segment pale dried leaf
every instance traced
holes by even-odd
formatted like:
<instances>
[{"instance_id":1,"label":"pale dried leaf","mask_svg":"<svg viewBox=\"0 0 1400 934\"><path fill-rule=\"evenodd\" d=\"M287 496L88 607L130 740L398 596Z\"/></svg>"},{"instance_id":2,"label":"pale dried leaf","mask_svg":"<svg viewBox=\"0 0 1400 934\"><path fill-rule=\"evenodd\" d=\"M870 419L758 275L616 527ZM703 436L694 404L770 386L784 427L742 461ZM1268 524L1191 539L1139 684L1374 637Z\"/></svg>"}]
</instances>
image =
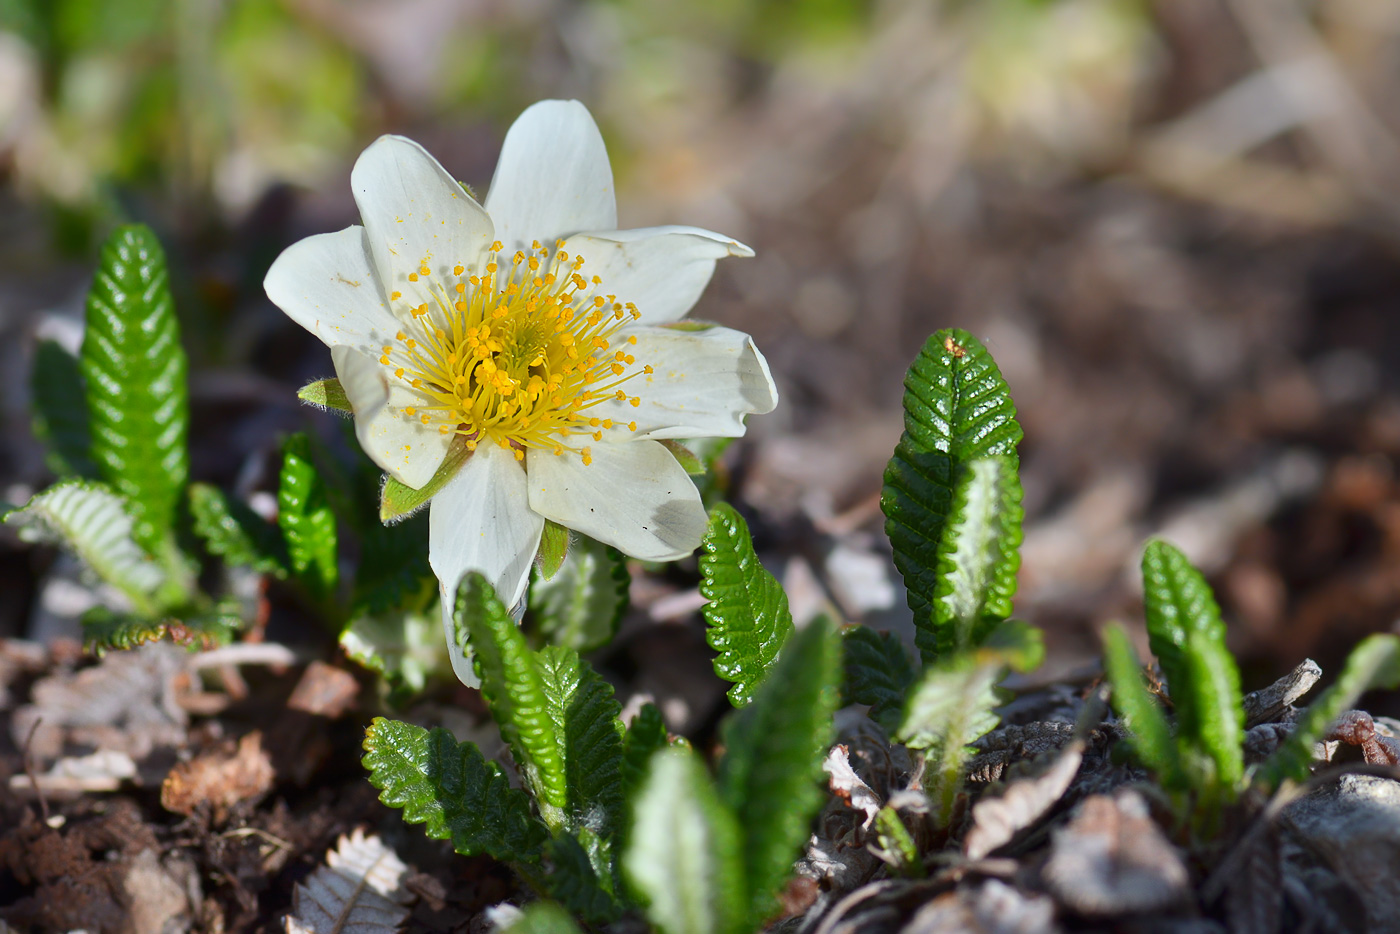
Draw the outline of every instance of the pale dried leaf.
<instances>
[{"instance_id":1,"label":"pale dried leaf","mask_svg":"<svg viewBox=\"0 0 1400 934\"><path fill-rule=\"evenodd\" d=\"M861 827L862 831L867 831L883 805L878 794L855 772L849 761L849 748L843 744L833 746L823 764L822 768L830 777L829 784L831 792L853 809L864 815Z\"/></svg>"},{"instance_id":2,"label":"pale dried leaf","mask_svg":"<svg viewBox=\"0 0 1400 934\"><path fill-rule=\"evenodd\" d=\"M295 888L292 914L285 919L285 931L289 934L397 934L410 914L406 907L413 897L401 884L410 869L376 836L366 836L357 828L350 836L340 836L337 849L327 853L327 863Z\"/></svg>"},{"instance_id":3,"label":"pale dried leaf","mask_svg":"<svg viewBox=\"0 0 1400 934\"><path fill-rule=\"evenodd\" d=\"M1269 686L1245 695L1243 699L1247 728L1276 721L1298 700L1310 691L1323 674L1319 665L1311 659L1307 659L1292 671Z\"/></svg>"},{"instance_id":4,"label":"pale dried leaf","mask_svg":"<svg viewBox=\"0 0 1400 934\"><path fill-rule=\"evenodd\" d=\"M1084 740L1076 740L1067 745L1047 771L1038 776L1011 782L1003 795L997 797L983 796L972 809L973 824L964 841L964 853L970 859L980 859L1008 842L1019 832L1039 820L1064 794L1078 772L1085 748Z\"/></svg>"}]
</instances>

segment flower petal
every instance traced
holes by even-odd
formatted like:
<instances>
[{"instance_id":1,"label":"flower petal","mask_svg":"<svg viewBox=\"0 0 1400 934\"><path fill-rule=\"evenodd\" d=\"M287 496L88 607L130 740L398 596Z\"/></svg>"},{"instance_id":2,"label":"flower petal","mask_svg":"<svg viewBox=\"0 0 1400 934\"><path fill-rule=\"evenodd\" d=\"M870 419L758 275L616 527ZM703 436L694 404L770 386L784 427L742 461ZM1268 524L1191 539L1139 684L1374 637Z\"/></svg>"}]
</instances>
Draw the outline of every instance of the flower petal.
<instances>
[{"instance_id":1,"label":"flower petal","mask_svg":"<svg viewBox=\"0 0 1400 934\"><path fill-rule=\"evenodd\" d=\"M298 241L283 251L269 269L263 284L269 299L291 318L331 347L345 346L369 352L396 333L397 323L385 302L368 251L364 228L353 226L337 232L318 234Z\"/></svg>"},{"instance_id":2,"label":"flower petal","mask_svg":"<svg viewBox=\"0 0 1400 934\"><path fill-rule=\"evenodd\" d=\"M456 282L451 269L458 264L473 270L494 237L492 221L485 211L431 155L415 142L400 136L381 136L362 153L351 172L352 189L365 226L369 250L385 290L402 292L414 305L446 299L449 281ZM426 263L432 277L420 277L418 268Z\"/></svg>"},{"instance_id":3,"label":"flower petal","mask_svg":"<svg viewBox=\"0 0 1400 934\"><path fill-rule=\"evenodd\" d=\"M573 452L558 455L534 447L526 453L530 507L545 517L615 547L629 555L644 560L674 560L689 554L700 544L708 520L695 485L666 448L654 440L620 444L601 443L591 446L592 464L585 466Z\"/></svg>"},{"instance_id":4,"label":"flower petal","mask_svg":"<svg viewBox=\"0 0 1400 934\"><path fill-rule=\"evenodd\" d=\"M616 205L611 168L602 136L587 109L577 101L548 100L536 103L523 112L507 133L485 203L507 253L529 248L533 239L552 249L555 240L583 230L616 228Z\"/></svg>"},{"instance_id":5,"label":"flower petal","mask_svg":"<svg viewBox=\"0 0 1400 934\"><path fill-rule=\"evenodd\" d=\"M435 496L430 507L429 561L439 580L445 633L457 676L471 687L477 682L456 641L452 615L457 587L468 571L478 571L491 582L504 605L511 608L523 595L544 527L544 518L531 510L528 500L526 474L511 452L486 443L467 459L459 473Z\"/></svg>"},{"instance_id":6,"label":"flower petal","mask_svg":"<svg viewBox=\"0 0 1400 934\"><path fill-rule=\"evenodd\" d=\"M754 255L750 248L729 237L699 228L673 225L622 231L586 232L567 237L567 249L585 259L584 273L603 280L596 290L616 295L620 301L633 303L641 313L640 324L662 324L677 321L691 309L712 277L717 260L728 256L748 258Z\"/></svg>"},{"instance_id":7,"label":"flower petal","mask_svg":"<svg viewBox=\"0 0 1400 934\"><path fill-rule=\"evenodd\" d=\"M430 480L441 463L453 436L441 433L436 426L423 425L417 418L404 413L404 408L435 404L400 380L394 379L390 371L375 359L350 347L332 347L332 359L337 375L353 409L357 439L371 460L405 484L415 489L420 488Z\"/></svg>"},{"instance_id":8,"label":"flower petal","mask_svg":"<svg viewBox=\"0 0 1400 934\"><path fill-rule=\"evenodd\" d=\"M767 414L777 406L777 391L766 361L747 334L718 326L701 331L685 331L653 327L631 327L620 332L614 343L636 357L636 366L651 365L655 373L635 377L620 387L641 401L637 407L610 398L588 410L595 417L614 420L615 426L603 436L609 440L737 437L745 434L744 416L751 414ZM637 344L629 346L617 340L636 335ZM635 434L625 427L632 420L638 425Z\"/></svg>"}]
</instances>

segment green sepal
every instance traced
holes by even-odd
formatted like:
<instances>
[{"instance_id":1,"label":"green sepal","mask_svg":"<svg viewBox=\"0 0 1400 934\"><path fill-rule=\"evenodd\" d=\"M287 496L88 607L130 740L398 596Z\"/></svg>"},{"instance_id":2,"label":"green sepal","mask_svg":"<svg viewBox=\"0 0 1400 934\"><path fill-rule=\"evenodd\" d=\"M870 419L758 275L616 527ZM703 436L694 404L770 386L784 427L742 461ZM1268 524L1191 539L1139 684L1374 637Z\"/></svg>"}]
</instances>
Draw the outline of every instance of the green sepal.
<instances>
[{"instance_id":1,"label":"green sepal","mask_svg":"<svg viewBox=\"0 0 1400 934\"><path fill-rule=\"evenodd\" d=\"M379 516L382 523L396 522L424 507L456 474L472 453L465 438L458 434L450 444L443 460L431 479L422 487L415 490L393 477L386 474L381 491Z\"/></svg>"},{"instance_id":2,"label":"green sepal","mask_svg":"<svg viewBox=\"0 0 1400 934\"><path fill-rule=\"evenodd\" d=\"M337 558L337 530L335 514L328 500L326 488L311 459L309 440L304 433L295 433L284 442L278 493L278 522L285 540L291 569L306 585L309 591L318 599L326 599L334 593L339 577Z\"/></svg>"},{"instance_id":3,"label":"green sepal","mask_svg":"<svg viewBox=\"0 0 1400 934\"><path fill-rule=\"evenodd\" d=\"M889 632L879 632L864 626L851 626L843 631L844 653L844 680L843 695L846 701L869 705L871 718L890 728L903 706L906 691L917 674L912 658L897 635Z\"/></svg>"},{"instance_id":4,"label":"green sepal","mask_svg":"<svg viewBox=\"0 0 1400 934\"><path fill-rule=\"evenodd\" d=\"M655 754L633 801L632 833L623 861L624 876L652 925L663 934L735 934L753 928L749 924L750 904L741 843L743 835L732 811L721 801L699 757L691 749L666 749Z\"/></svg>"},{"instance_id":5,"label":"green sepal","mask_svg":"<svg viewBox=\"0 0 1400 934\"><path fill-rule=\"evenodd\" d=\"M677 441L669 439L660 439L660 443L667 448L687 474L693 476L702 476L707 473L706 464L689 448Z\"/></svg>"},{"instance_id":6,"label":"green sepal","mask_svg":"<svg viewBox=\"0 0 1400 934\"><path fill-rule=\"evenodd\" d=\"M33 429L35 436L47 446L46 464L56 476L99 477L99 469L91 457L91 438L88 409L83 376L78 359L54 340L42 340L36 346L31 374L31 390L33 401Z\"/></svg>"},{"instance_id":7,"label":"green sepal","mask_svg":"<svg viewBox=\"0 0 1400 934\"><path fill-rule=\"evenodd\" d=\"M1295 719L1293 731L1266 761L1258 767L1254 777L1266 788L1272 790L1286 780L1301 781L1307 778L1313 759L1314 745L1322 740L1341 715L1354 706L1362 694L1370 690L1400 688L1400 638L1388 633L1366 637L1353 649L1336 681Z\"/></svg>"},{"instance_id":8,"label":"green sepal","mask_svg":"<svg viewBox=\"0 0 1400 934\"><path fill-rule=\"evenodd\" d=\"M568 529L551 520L546 519L536 560L536 569L541 580L550 581L558 572L569 552L571 535Z\"/></svg>"},{"instance_id":9,"label":"green sepal","mask_svg":"<svg viewBox=\"0 0 1400 934\"><path fill-rule=\"evenodd\" d=\"M90 419L91 455L102 476L125 501L132 516L134 539L151 553L161 556L188 477L187 432L188 428L187 361L181 345L163 250L154 234L142 224L119 227L104 244L86 305L86 324L80 359Z\"/></svg>"},{"instance_id":10,"label":"green sepal","mask_svg":"<svg viewBox=\"0 0 1400 934\"><path fill-rule=\"evenodd\" d=\"M531 615L544 639L549 643L566 646L582 653L602 647L612 640L628 604L631 578L624 556L614 548L579 535L562 567L552 578L546 578L542 569L536 572L530 585L529 604Z\"/></svg>"},{"instance_id":11,"label":"green sepal","mask_svg":"<svg viewBox=\"0 0 1400 934\"><path fill-rule=\"evenodd\" d=\"M826 797L820 782L822 756L831 737L833 717L838 703L841 668L841 639L834 626L824 617L817 618L789 638L767 678L758 686L749 705L731 714L721 728L725 753L719 768L720 797L735 815L744 837L745 863L754 918L763 916L786 880L808 834L812 818Z\"/></svg>"},{"instance_id":12,"label":"green sepal","mask_svg":"<svg viewBox=\"0 0 1400 934\"><path fill-rule=\"evenodd\" d=\"M338 378L331 378L312 382L302 387L296 394L301 401L325 410L332 410L353 416L353 408Z\"/></svg>"},{"instance_id":13,"label":"green sepal","mask_svg":"<svg viewBox=\"0 0 1400 934\"><path fill-rule=\"evenodd\" d=\"M700 558L701 594L710 601L703 609L707 624L706 642L720 654L713 660L717 676L734 683L727 693L732 704L739 708L750 702L759 683L766 677L794 626L785 592L773 576L758 561L746 523L728 503L719 503L711 510L709 526L702 542L703 553Z\"/></svg>"},{"instance_id":14,"label":"green sepal","mask_svg":"<svg viewBox=\"0 0 1400 934\"><path fill-rule=\"evenodd\" d=\"M290 559L284 540L275 527L242 502L226 495L221 489L208 484L196 483L189 487L189 506L195 532L204 542L209 552L223 559L228 565L249 567L259 572L283 579L289 574Z\"/></svg>"},{"instance_id":15,"label":"green sepal","mask_svg":"<svg viewBox=\"0 0 1400 934\"><path fill-rule=\"evenodd\" d=\"M709 330L718 326L716 323L700 320L687 318L679 321L662 324L656 326L683 332L701 332Z\"/></svg>"},{"instance_id":16,"label":"green sepal","mask_svg":"<svg viewBox=\"0 0 1400 934\"><path fill-rule=\"evenodd\" d=\"M532 815L528 795L512 786L496 762L486 760L474 743L460 743L444 728L428 729L380 717L373 719L365 734L363 764L370 773L369 782L380 791L380 802L402 811L405 823L422 824L429 838L450 840L454 849L463 855L488 854L502 861L535 862L548 835L544 826Z\"/></svg>"},{"instance_id":17,"label":"green sepal","mask_svg":"<svg viewBox=\"0 0 1400 934\"><path fill-rule=\"evenodd\" d=\"M1138 759L1167 788L1185 789L1186 784L1179 752L1164 710L1148 689L1140 662L1126 633L1115 623L1104 630L1104 667L1111 689L1111 702L1113 709L1128 728L1131 748Z\"/></svg>"},{"instance_id":18,"label":"green sepal","mask_svg":"<svg viewBox=\"0 0 1400 934\"><path fill-rule=\"evenodd\" d=\"M881 502L896 564L906 583L907 599L919 629L919 648L927 654L938 650L935 627L927 625L943 579L939 566L940 548L962 466L982 457L1005 456L1013 472L1017 465L1015 449L1022 436L1007 385L991 357L979 341L965 330L941 330L930 336L904 378L904 432L885 471Z\"/></svg>"},{"instance_id":19,"label":"green sepal","mask_svg":"<svg viewBox=\"0 0 1400 934\"><path fill-rule=\"evenodd\" d=\"M457 592L454 617L458 641L463 651L471 654L484 697L547 824L553 832L565 827L568 802L568 779L562 748L564 739L558 735L539 667L519 628L484 577L473 570L464 577Z\"/></svg>"}]
</instances>

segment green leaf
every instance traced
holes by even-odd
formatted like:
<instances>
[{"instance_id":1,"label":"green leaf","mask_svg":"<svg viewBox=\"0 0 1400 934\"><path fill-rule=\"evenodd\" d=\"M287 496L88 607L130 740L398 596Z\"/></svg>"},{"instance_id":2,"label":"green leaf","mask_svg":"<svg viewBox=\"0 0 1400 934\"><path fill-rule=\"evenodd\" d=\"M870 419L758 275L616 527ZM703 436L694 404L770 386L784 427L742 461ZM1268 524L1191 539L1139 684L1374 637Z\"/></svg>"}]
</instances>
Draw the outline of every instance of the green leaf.
<instances>
[{"instance_id":1,"label":"green leaf","mask_svg":"<svg viewBox=\"0 0 1400 934\"><path fill-rule=\"evenodd\" d=\"M454 849L465 856L485 853L504 861L535 862L548 835L544 827L532 814L526 793L514 788L496 763L486 760L473 743L458 743L446 729L430 730L398 721L375 717L365 734L363 764L370 772L370 783L380 790L380 801L401 811L407 824L422 823L429 838L450 840Z\"/></svg>"},{"instance_id":2,"label":"green leaf","mask_svg":"<svg viewBox=\"0 0 1400 934\"><path fill-rule=\"evenodd\" d=\"M1174 689L1188 677L1187 664L1183 656L1188 637L1194 632L1204 633L1223 646L1225 637L1225 626L1209 585L1181 552L1164 541L1154 540L1147 544L1142 559L1145 613L1150 648L1159 661L1174 703L1178 703Z\"/></svg>"},{"instance_id":3,"label":"green leaf","mask_svg":"<svg viewBox=\"0 0 1400 934\"><path fill-rule=\"evenodd\" d=\"M1232 798L1244 774L1243 746L1245 731L1239 672L1233 656L1223 644L1200 632L1189 634L1184 656L1189 669L1184 689L1176 690L1179 735L1189 740L1196 749L1214 763L1214 773L1222 789ZM1190 698L1183 704L1183 692Z\"/></svg>"},{"instance_id":4,"label":"green leaf","mask_svg":"<svg viewBox=\"0 0 1400 934\"><path fill-rule=\"evenodd\" d=\"M539 578L548 582L557 574L569 551L571 535L568 529L551 520L546 519L537 556L536 568Z\"/></svg>"},{"instance_id":5,"label":"green leaf","mask_svg":"<svg viewBox=\"0 0 1400 934\"><path fill-rule=\"evenodd\" d=\"M897 635L887 632L879 632L864 626L854 626L843 630L845 678L843 694L847 701L869 705L871 718L886 725L891 716L902 709L906 692L917 673L912 660Z\"/></svg>"},{"instance_id":6,"label":"green leaf","mask_svg":"<svg viewBox=\"0 0 1400 934\"><path fill-rule=\"evenodd\" d=\"M647 919L663 934L735 934L746 929L749 909L748 886L741 850L741 832L733 813L722 803L699 757L692 750L676 748L656 753L635 798L629 846L623 858L623 870L631 888L645 908Z\"/></svg>"},{"instance_id":7,"label":"green leaf","mask_svg":"<svg viewBox=\"0 0 1400 934\"><path fill-rule=\"evenodd\" d=\"M876 815L874 822L876 844L886 859L900 875L915 877L923 875L924 869L916 844L898 813L893 807L885 806Z\"/></svg>"},{"instance_id":8,"label":"green leaf","mask_svg":"<svg viewBox=\"0 0 1400 934\"><path fill-rule=\"evenodd\" d=\"M541 633L549 643L566 646L580 652L591 651L610 642L627 607L631 577L622 554L615 549L584 536L579 536L563 565L552 578L537 569L530 585L529 606Z\"/></svg>"},{"instance_id":9,"label":"green leaf","mask_svg":"<svg viewBox=\"0 0 1400 934\"><path fill-rule=\"evenodd\" d=\"M284 541L275 528L245 504L228 496L216 487L197 482L189 487L189 504L195 532L203 539L210 553L220 557L229 565L250 567L259 572L285 579L288 573L289 559Z\"/></svg>"},{"instance_id":10,"label":"green leaf","mask_svg":"<svg viewBox=\"0 0 1400 934\"><path fill-rule=\"evenodd\" d=\"M668 736L665 723L660 710L653 703L646 703L641 708L623 736L623 756L622 775L625 800L632 800L633 794L643 781L651 757L657 750L668 747Z\"/></svg>"},{"instance_id":11,"label":"green leaf","mask_svg":"<svg viewBox=\"0 0 1400 934\"><path fill-rule=\"evenodd\" d=\"M166 582L166 571L153 561L134 540L132 520L121 498L102 483L68 478L35 495L23 508L9 512L4 518L5 523L18 528L22 539L60 544L71 551L103 580L121 590L130 600L137 613L146 618L154 617L159 609L156 595Z\"/></svg>"},{"instance_id":12,"label":"green leaf","mask_svg":"<svg viewBox=\"0 0 1400 934\"><path fill-rule=\"evenodd\" d=\"M326 598L334 592L338 579L336 517L327 499L326 489L311 460L309 440L302 432L289 437L283 447L283 459L278 494L278 521L285 539L292 569L302 579L316 598Z\"/></svg>"},{"instance_id":13,"label":"green leaf","mask_svg":"<svg viewBox=\"0 0 1400 934\"><path fill-rule=\"evenodd\" d=\"M356 575L352 605L352 615L369 615L385 613L400 609L423 609L437 592L436 580L429 565L428 548L429 532L427 514L421 514L391 526L385 526L372 520L361 536L361 552Z\"/></svg>"},{"instance_id":14,"label":"green leaf","mask_svg":"<svg viewBox=\"0 0 1400 934\"><path fill-rule=\"evenodd\" d=\"M142 224L119 227L104 245L86 306L86 328L80 356L92 431L91 454L105 480L125 499L134 521L133 535L152 554L160 554L188 476L186 357L181 345L163 252L154 234Z\"/></svg>"},{"instance_id":15,"label":"green leaf","mask_svg":"<svg viewBox=\"0 0 1400 934\"><path fill-rule=\"evenodd\" d=\"M424 506L453 478L470 455L465 437L458 435L453 439L442 462L432 478L422 487L415 490L393 477L386 475L381 491L380 518L385 524L397 521L412 514Z\"/></svg>"},{"instance_id":16,"label":"green leaf","mask_svg":"<svg viewBox=\"0 0 1400 934\"><path fill-rule=\"evenodd\" d=\"M483 576L470 571L459 586L455 610L456 635L463 650L471 654L484 697L551 831L564 827L568 802L568 777L563 753L564 741L557 732L541 672L517 625Z\"/></svg>"},{"instance_id":17,"label":"green leaf","mask_svg":"<svg viewBox=\"0 0 1400 934\"><path fill-rule=\"evenodd\" d=\"M87 651L99 655L110 649L127 650L168 637L172 642L194 649L206 650L228 644L244 625L236 601L229 601L203 612L193 612L153 620L115 612L102 608L95 608L83 616L82 625L84 646Z\"/></svg>"},{"instance_id":18,"label":"green leaf","mask_svg":"<svg viewBox=\"0 0 1400 934\"><path fill-rule=\"evenodd\" d=\"M970 755L968 745L995 727L1000 720L993 710L1001 701L996 685L1006 670L1005 662L991 653L983 653L983 660L965 655L943 660L926 670L908 697L903 721L895 737L911 748L928 750L925 786L934 807L933 816L939 827L947 826L952 817L957 798L962 788L964 766Z\"/></svg>"},{"instance_id":19,"label":"green leaf","mask_svg":"<svg viewBox=\"0 0 1400 934\"><path fill-rule=\"evenodd\" d=\"M82 373L77 359L54 340L42 340L36 347L31 378L34 415L33 422L34 435L49 448L45 462L53 473L60 476L98 477L98 468L90 457L91 443L88 407Z\"/></svg>"},{"instance_id":20,"label":"green leaf","mask_svg":"<svg viewBox=\"0 0 1400 934\"><path fill-rule=\"evenodd\" d=\"M525 907L521 917L504 929L504 934L581 934L581 930L566 910L555 902L535 902Z\"/></svg>"},{"instance_id":21,"label":"green leaf","mask_svg":"<svg viewBox=\"0 0 1400 934\"><path fill-rule=\"evenodd\" d=\"M1015 458L1002 456L976 459L959 466L951 505L937 549L937 581L929 627L917 624L916 640L926 660L974 648L988 631L1011 614L1022 533L1021 489Z\"/></svg>"},{"instance_id":22,"label":"green leaf","mask_svg":"<svg viewBox=\"0 0 1400 934\"><path fill-rule=\"evenodd\" d=\"M920 623L929 619L943 578L938 565L946 521L954 508L954 488L962 466L976 459L1002 455L1016 468L1015 448L1022 436L1008 388L990 355L976 338L963 330L942 330L931 336L905 376L904 432L885 471L881 503L896 565L905 579L908 602L919 628L917 641L927 660L938 650L936 632Z\"/></svg>"},{"instance_id":23,"label":"green leaf","mask_svg":"<svg viewBox=\"0 0 1400 934\"><path fill-rule=\"evenodd\" d=\"M338 379L333 378L312 382L301 388L297 394L301 401L325 410L333 410L347 414L353 414L353 409L347 395Z\"/></svg>"},{"instance_id":24,"label":"green leaf","mask_svg":"<svg viewBox=\"0 0 1400 934\"><path fill-rule=\"evenodd\" d=\"M348 656L365 667L382 675L393 690L411 697L421 693L432 678L440 676L444 678L451 672L451 663L447 654L440 621L435 611L431 616L418 612L399 610L385 612L378 615L356 617L340 635L340 644Z\"/></svg>"},{"instance_id":25,"label":"green leaf","mask_svg":"<svg viewBox=\"0 0 1400 934\"><path fill-rule=\"evenodd\" d=\"M973 657L986 661L999 661L1015 671L1022 673L1033 671L1041 665L1045 656L1044 634L1039 628L1020 620L1011 619L1001 622L986 635Z\"/></svg>"},{"instance_id":26,"label":"green leaf","mask_svg":"<svg viewBox=\"0 0 1400 934\"><path fill-rule=\"evenodd\" d=\"M700 593L710 601L704 608L708 644L719 653L714 662L714 671L722 678L734 683L727 693L733 706L741 707L750 702L759 683L765 678L794 626L786 595L775 578L759 564L746 523L728 503L719 503L711 511L708 529L702 543L703 551L699 562L702 578Z\"/></svg>"},{"instance_id":27,"label":"green leaf","mask_svg":"<svg viewBox=\"0 0 1400 934\"><path fill-rule=\"evenodd\" d=\"M1337 680L1294 721L1294 731L1258 769L1256 777L1268 789L1275 789L1285 780L1301 781L1307 778L1313 759L1313 746L1320 742L1342 714L1353 707L1364 692L1371 690L1400 688L1400 638L1389 634L1368 636L1354 648Z\"/></svg>"},{"instance_id":28,"label":"green leaf","mask_svg":"<svg viewBox=\"0 0 1400 934\"><path fill-rule=\"evenodd\" d=\"M791 636L771 672L755 692L751 704L731 714L721 730L726 753L720 764L720 797L734 813L745 838L746 870L755 918L766 912L789 874L809 831L812 818L826 797L820 782L822 756L832 734L832 720L838 701L841 660L841 639L828 619L821 616Z\"/></svg>"},{"instance_id":29,"label":"green leaf","mask_svg":"<svg viewBox=\"0 0 1400 934\"><path fill-rule=\"evenodd\" d=\"M547 852L551 865L544 878L545 886L549 894L574 915L591 924L601 925L615 920L621 915L621 907L612 893L610 874L600 874L585 844L570 833L564 833L550 840Z\"/></svg>"},{"instance_id":30,"label":"green leaf","mask_svg":"<svg viewBox=\"0 0 1400 934\"><path fill-rule=\"evenodd\" d=\"M1131 734L1130 744L1137 759L1167 787L1185 788L1185 780L1179 754L1164 710L1148 689L1141 665L1128 637L1121 627L1115 624L1104 629L1104 666L1112 690L1111 701L1114 710L1124 722Z\"/></svg>"},{"instance_id":31,"label":"green leaf","mask_svg":"<svg viewBox=\"0 0 1400 934\"><path fill-rule=\"evenodd\" d=\"M610 839L618 829L622 808L623 742L618 718L622 710L614 695L614 688L604 680L572 650L561 646L546 646L536 657L548 713L559 741L566 776L567 812L572 828L587 828L604 839Z\"/></svg>"}]
</instances>

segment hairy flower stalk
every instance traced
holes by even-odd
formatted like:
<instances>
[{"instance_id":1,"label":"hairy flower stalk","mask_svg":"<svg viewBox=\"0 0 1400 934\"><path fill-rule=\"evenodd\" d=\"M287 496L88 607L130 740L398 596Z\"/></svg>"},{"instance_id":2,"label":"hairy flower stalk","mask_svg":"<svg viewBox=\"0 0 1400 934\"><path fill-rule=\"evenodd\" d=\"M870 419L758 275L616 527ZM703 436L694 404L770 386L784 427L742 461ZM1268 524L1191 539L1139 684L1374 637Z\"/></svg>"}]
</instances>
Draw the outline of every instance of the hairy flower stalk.
<instances>
[{"instance_id":1,"label":"hairy flower stalk","mask_svg":"<svg viewBox=\"0 0 1400 934\"><path fill-rule=\"evenodd\" d=\"M383 136L362 153L350 178L364 225L307 238L286 249L267 274L266 292L288 315L324 341L354 411L357 437L370 458L398 481L420 490L441 470L454 472L431 500L429 554L444 600L444 623L459 678L472 685L476 680L454 642L448 597L468 570L481 571L509 605L521 600L547 518L646 560L674 560L696 549L707 521L695 486L661 440L743 435L746 415L770 412L778 398L766 363L747 335L724 327L674 327L694 305L721 257L753 255L743 244L709 231L677 226L617 231L612 176L602 139L586 109L576 102L546 101L529 108L509 131L484 205L479 204L419 145L401 137Z\"/></svg>"}]
</instances>

